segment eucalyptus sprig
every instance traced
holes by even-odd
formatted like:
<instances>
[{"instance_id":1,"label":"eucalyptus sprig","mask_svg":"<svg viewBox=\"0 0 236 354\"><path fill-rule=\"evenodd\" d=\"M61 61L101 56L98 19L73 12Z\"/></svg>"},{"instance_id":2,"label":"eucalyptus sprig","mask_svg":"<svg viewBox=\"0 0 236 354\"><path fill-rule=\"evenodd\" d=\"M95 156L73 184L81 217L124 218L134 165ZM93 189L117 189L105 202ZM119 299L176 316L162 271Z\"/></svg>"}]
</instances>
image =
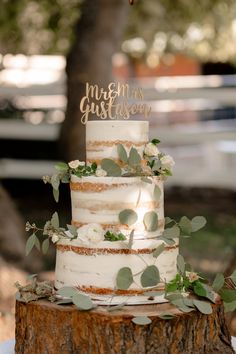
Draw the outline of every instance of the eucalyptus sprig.
<instances>
[{"instance_id":1,"label":"eucalyptus sprig","mask_svg":"<svg viewBox=\"0 0 236 354\"><path fill-rule=\"evenodd\" d=\"M44 255L47 253L49 246L49 239L54 243L58 242L62 238L72 240L77 237L77 230L75 226L71 225L67 225L67 229L60 227L59 218L57 212L52 215L51 220L46 222L43 228L37 227L35 223L31 224L28 221L26 224L26 230L27 232L31 231L32 233L28 239L26 243L26 256L30 253L34 246L40 251L41 249Z\"/></svg>"},{"instance_id":2,"label":"eucalyptus sprig","mask_svg":"<svg viewBox=\"0 0 236 354\"><path fill-rule=\"evenodd\" d=\"M55 165L55 169L58 171L51 176L43 176L42 180L43 178L44 183L50 183L53 189L53 195L56 202L58 202L59 198L59 188L61 183L69 183L71 179L71 175L74 175L78 177L89 176L95 175L97 167L97 163L92 163L91 165L87 165L83 162L78 160L75 160L68 163L62 162L60 162Z\"/></svg>"}]
</instances>

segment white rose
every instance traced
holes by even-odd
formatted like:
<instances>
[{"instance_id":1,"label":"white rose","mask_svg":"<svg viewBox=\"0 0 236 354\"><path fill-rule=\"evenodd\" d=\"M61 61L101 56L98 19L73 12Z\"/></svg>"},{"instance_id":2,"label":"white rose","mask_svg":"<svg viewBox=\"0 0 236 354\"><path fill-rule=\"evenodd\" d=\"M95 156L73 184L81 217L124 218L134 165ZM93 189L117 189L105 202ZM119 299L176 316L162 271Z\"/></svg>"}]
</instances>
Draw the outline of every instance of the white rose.
<instances>
[{"instance_id":1,"label":"white rose","mask_svg":"<svg viewBox=\"0 0 236 354\"><path fill-rule=\"evenodd\" d=\"M104 231L100 224L95 223L91 223L81 227L77 230L78 234L78 238L82 241L82 243L88 244L89 242L94 243L98 243L104 240Z\"/></svg>"},{"instance_id":2,"label":"white rose","mask_svg":"<svg viewBox=\"0 0 236 354\"><path fill-rule=\"evenodd\" d=\"M159 151L156 145L150 142L151 143L146 144L144 151L145 155L150 156L157 156L159 153Z\"/></svg>"},{"instance_id":3,"label":"white rose","mask_svg":"<svg viewBox=\"0 0 236 354\"><path fill-rule=\"evenodd\" d=\"M172 169L172 168L175 164L174 160L173 159L170 155L163 155L165 156L161 157L160 162L161 160L162 167L166 168L167 169Z\"/></svg>"},{"instance_id":4,"label":"white rose","mask_svg":"<svg viewBox=\"0 0 236 354\"><path fill-rule=\"evenodd\" d=\"M193 272L186 272L186 275L191 283L199 279L199 277L197 273Z\"/></svg>"},{"instance_id":5,"label":"white rose","mask_svg":"<svg viewBox=\"0 0 236 354\"><path fill-rule=\"evenodd\" d=\"M85 162L77 160L73 160L68 163L68 164L70 168L75 169L79 167L80 166L85 166Z\"/></svg>"},{"instance_id":6,"label":"white rose","mask_svg":"<svg viewBox=\"0 0 236 354\"><path fill-rule=\"evenodd\" d=\"M101 168L97 168L96 171L96 173L95 173L97 177L103 177L107 176L107 172L103 169Z\"/></svg>"},{"instance_id":7,"label":"white rose","mask_svg":"<svg viewBox=\"0 0 236 354\"><path fill-rule=\"evenodd\" d=\"M53 234L52 237L52 239L51 239L53 243L57 243L59 240L59 236L57 234Z\"/></svg>"}]
</instances>

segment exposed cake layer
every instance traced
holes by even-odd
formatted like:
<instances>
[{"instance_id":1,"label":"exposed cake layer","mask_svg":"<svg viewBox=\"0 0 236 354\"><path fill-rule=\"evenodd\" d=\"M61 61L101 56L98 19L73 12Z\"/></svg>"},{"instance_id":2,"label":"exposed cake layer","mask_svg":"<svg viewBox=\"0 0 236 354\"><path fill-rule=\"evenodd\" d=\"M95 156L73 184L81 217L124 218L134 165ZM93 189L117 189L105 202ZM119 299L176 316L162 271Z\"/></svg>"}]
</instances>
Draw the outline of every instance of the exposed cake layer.
<instances>
[{"instance_id":1,"label":"exposed cake layer","mask_svg":"<svg viewBox=\"0 0 236 354\"><path fill-rule=\"evenodd\" d=\"M86 156L87 162L97 162L98 165L103 158L111 158L116 161L118 161L117 145L122 144L128 152L133 146L137 149L142 156L144 147L148 141L149 127L149 123L146 121L125 121L113 120L111 121L88 121L86 125Z\"/></svg>"},{"instance_id":2,"label":"exposed cake layer","mask_svg":"<svg viewBox=\"0 0 236 354\"><path fill-rule=\"evenodd\" d=\"M90 223L98 223L106 230L122 231L125 235L134 229L134 238L145 238L158 236L164 231L164 209L163 182L162 178L156 177L150 177L152 184L142 181L142 177L98 177L92 176L79 178L72 175L71 184L72 218L72 223L78 227ZM138 217L137 222L130 226L125 225L120 223L119 218L120 212L126 209L130 209L136 212ZM154 231L147 231L143 220L145 214L150 211L155 211L158 217L158 229ZM157 201L154 196L154 189L156 185L160 191L160 197Z\"/></svg>"},{"instance_id":3,"label":"exposed cake layer","mask_svg":"<svg viewBox=\"0 0 236 354\"><path fill-rule=\"evenodd\" d=\"M122 295L138 295L144 293L145 289L141 287L140 278L142 271L149 265L156 265L159 270L161 281L156 287L160 289L164 289L164 282L169 281L175 277L176 273L176 260L178 253L178 244L171 246L166 246L164 251L156 258L153 257L153 252L163 241L155 239L150 240L136 240L133 244L132 249L128 249L127 241L119 241L113 242L103 241L98 244L92 246L84 247L79 240L70 241L66 240L61 241L57 245L56 274L55 286L58 288L65 286L75 286L85 292L96 295L107 295L111 294ZM116 278L119 270L124 267L129 267L132 271L135 282L126 290L116 289Z\"/></svg>"}]
</instances>

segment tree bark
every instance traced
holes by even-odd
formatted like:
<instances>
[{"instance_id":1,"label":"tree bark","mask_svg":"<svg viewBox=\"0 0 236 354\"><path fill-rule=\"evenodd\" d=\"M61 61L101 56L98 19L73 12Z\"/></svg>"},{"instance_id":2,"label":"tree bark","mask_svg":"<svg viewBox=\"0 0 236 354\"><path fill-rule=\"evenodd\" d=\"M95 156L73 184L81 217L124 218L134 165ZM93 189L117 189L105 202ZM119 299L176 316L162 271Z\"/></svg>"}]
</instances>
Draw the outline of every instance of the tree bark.
<instances>
[{"instance_id":1,"label":"tree bark","mask_svg":"<svg viewBox=\"0 0 236 354\"><path fill-rule=\"evenodd\" d=\"M66 160L78 159L85 160L85 127L81 122L81 115L79 107L81 98L85 95L85 83L97 84L103 87L107 85L112 79L112 55L117 51L127 18L129 4L127 0L85 0L82 5L81 10L81 16L75 28L75 40L67 59L67 65L66 69L67 77L67 96L68 100L65 120L62 126L59 142L63 156Z\"/></svg>"},{"instance_id":2,"label":"tree bark","mask_svg":"<svg viewBox=\"0 0 236 354\"><path fill-rule=\"evenodd\" d=\"M98 307L91 311L80 311L73 306L62 306L53 304L46 301L38 301L27 304L17 301L16 308L16 341L15 354L50 354L54 353L61 354L109 354L211 354L227 354L234 353L231 343L230 334L225 322L223 304L213 305L213 313L209 315L204 315L196 311L186 314L180 312L170 304L135 306L126 306L120 310L108 312L106 307ZM132 317L146 315L152 319L152 323L144 326L133 324ZM176 315L172 320L159 319L158 314L168 311Z\"/></svg>"}]
</instances>

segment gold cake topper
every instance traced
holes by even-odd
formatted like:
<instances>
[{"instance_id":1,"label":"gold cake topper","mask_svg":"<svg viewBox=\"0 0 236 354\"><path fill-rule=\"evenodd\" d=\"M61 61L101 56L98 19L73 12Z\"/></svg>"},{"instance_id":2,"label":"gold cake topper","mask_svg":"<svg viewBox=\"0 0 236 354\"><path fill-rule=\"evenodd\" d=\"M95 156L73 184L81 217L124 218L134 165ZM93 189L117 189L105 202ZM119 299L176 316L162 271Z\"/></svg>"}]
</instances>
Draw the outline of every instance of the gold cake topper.
<instances>
[{"instance_id":1,"label":"gold cake topper","mask_svg":"<svg viewBox=\"0 0 236 354\"><path fill-rule=\"evenodd\" d=\"M143 100L143 93L141 88L133 88L128 84L126 84L111 82L106 89L95 84L93 85L86 83L86 94L82 98L80 102L80 109L82 114L81 121L84 125L88 122L89 114L94 114L102 120L109 119L115 120L116 119L129 119L133 115L137 114L142 114L146 118L150 115L151 107L145 103L141 102L134 102L134 100Z\"/></svg>"}]
</instances>

